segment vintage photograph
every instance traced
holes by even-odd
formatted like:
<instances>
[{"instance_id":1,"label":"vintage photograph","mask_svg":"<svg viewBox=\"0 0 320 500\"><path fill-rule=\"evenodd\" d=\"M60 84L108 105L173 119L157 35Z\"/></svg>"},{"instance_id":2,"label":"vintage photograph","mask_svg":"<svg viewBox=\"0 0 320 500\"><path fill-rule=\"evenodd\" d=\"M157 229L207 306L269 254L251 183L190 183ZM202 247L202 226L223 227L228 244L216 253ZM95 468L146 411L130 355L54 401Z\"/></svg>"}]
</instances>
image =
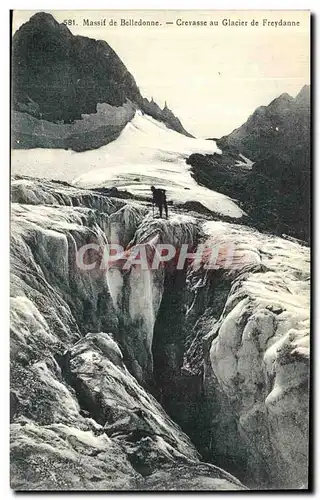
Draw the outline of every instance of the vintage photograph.
<instances>
[{"instance_id":1,"label":"vintage photograph","mask_svg":"<svg viewBox=\"0 0 320 500\"><path fill-rule=\"evenodd\" d=\"M15 11L11 11L11 92L10 445L11 488L16 491L222 491L308 490L310 486L309 430L310 384L310 125L310 12L305 10L210 10L104 10Z\"/></svg>"}]
</instances>

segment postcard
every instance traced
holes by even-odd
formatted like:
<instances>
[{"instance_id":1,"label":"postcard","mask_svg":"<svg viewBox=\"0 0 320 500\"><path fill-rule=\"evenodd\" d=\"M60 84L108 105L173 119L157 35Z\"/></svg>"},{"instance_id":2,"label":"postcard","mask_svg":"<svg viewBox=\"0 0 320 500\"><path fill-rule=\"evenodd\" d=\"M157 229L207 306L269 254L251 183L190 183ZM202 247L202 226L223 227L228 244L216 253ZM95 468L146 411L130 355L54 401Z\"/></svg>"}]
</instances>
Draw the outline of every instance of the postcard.
<instances>
[{"instance_id":1,"label":"postcard","mask_svg":"<svg viewBox=\"0 0 320 500\"><path fill-rule=\"evenodd\" d=\"M11 69L11 331L10 335L11 487L16 491L182 491L309 490L310 317L310 11L104 10L12 11Z\"/></svg>"}]
</instances>

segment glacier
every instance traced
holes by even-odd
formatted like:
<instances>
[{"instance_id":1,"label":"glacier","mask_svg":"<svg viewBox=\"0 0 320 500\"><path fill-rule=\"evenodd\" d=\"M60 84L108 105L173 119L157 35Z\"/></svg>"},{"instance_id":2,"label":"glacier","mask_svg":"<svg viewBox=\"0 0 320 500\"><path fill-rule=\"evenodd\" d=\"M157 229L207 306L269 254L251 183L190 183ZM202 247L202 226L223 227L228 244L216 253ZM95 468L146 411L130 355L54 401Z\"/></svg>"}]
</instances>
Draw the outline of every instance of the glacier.
<instances>
[{"instance_id":1,"label":"glacier","mask_svg":"<svg viewBox=\"0 0 320 500\"><path fill-rule=\"evenodd\" d=\"M169 220L153 219L150 205L142 200L113 198L86 187L19 175L12 179L11 285L11 447L12 487L17 490L185 490L229 490L251 488L307 488L308 473L309 294L309 249L293 241L261 233L246 226L212 219L209 214L188 213L173 205ZM115 240L129 249L153 238L178 247L184 244L234 246L234 259L231 265L222 255L214 269L188 264L180 272L171 267L144 271L136 266L125 272L118 267L85 272L76 266L76 251L88 242L102 245ZM205 432L196 432L202 424Z\"/></svg>"},{"instance_id":2,"label":"glacier","mask_svg":"<svg viewBox=\"0 0 320 500\"><path fill-rule=\"evenodd\" d=\"M67 181L75 186L86 188L99 187L114 187L128 191L134 195L142 197L150 196L150 186L154 184L167 190L167 196L168 200L182 205L187 202L198 202L211 211L232 218L240 218L245 214L235 202L226 196L208 189L197 184L190 172L190 168L185 161L192 153L212 154L219 151L214 141L209 141L187 137L167 128L165 124L154 119L138 110L132 120L128 122L116 140L94 151L78 152L61 149L36 149L22 150L16 149L12 151L12 173L22 175Z\"/></svg>"}]
</instances>

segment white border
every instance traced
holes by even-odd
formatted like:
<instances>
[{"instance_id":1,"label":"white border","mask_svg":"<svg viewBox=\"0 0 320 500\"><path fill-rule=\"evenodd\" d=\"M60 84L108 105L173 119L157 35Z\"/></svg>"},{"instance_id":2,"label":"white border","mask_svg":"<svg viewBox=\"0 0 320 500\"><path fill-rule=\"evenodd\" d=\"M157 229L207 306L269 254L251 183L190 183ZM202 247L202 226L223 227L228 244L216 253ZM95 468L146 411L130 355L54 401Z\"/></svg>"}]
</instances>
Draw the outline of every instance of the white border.
<instances>
[{"instance_id":1,"label":"white border","mask_svg":"<svg viewBox=\"0 0 320 500\"><path fill-rule=\"evenodd\" d=\"M117 9L216 9L224 10L231 9L241 9L310 10L318 17L320 11L319 0L299 1L290 1L270 0L257 2L253 0L242 1L222 0L211 1L199 0L164 0L142 1L119 0L110 2L93 0L76 2L63 0L49 1L32 1L27 3L22 0L16 0L14 4L3 0L0 9L0 46L5 57L2 61L1 91L0 95L2 102L0 107L1 113L1 160L0 228L1 282L0 295L1 340L0 357L2 407L0 414L1 445L0 450L1 463L0 488L2 499L10 498L14 495L9 486L9 465L8 461L9 451L8 439L9 413L9 379L8 375L9 359L9 311L8 300L9 278L9 233L8 229L9 211L9 81L7 77L10 71L9 62L9 9L41 10L64 9L96 9L100 10ZM314 427L315 432L317 427L318 403L316 393L319 371L315 369L320 356L320 337L313 340L313 357ZM320 167L317 160L313 166L314 176L313 180L316 206L313 214L315 228L315 222L320 220L319 214L320 206L317 200L320 192L319 175L314 175ZM318 316L320 312L320 299L315 292L313 308L314 319L313 334L317 337ZM319 19L316 19L313 27L318 29L314 34L314 41L313 52L318 55L319 42ZM313 255L315 270L313 278L315 287L319 281L320 275L319 267L315 265L318 256L315 250ZM91 493L81 494L74 493L72 497L81 499L91 496ZM316 462L314 468L314 481L316 486L319 469ZM313 78L314 85L318 78L318 69L315 64ZM34 498L38 499L47 494L28 494L28 498ZM313 110L314 116L318 117L317 99L315 99ZM318 440L316 440L314 452L315 457L319 456ZM282 495L272 492L266 496L274 499ZM318 236L314 241L315 249L320 252ZM314 140L316 137L316 119L314 125ZM187 497L197 497L199 492ZM317 62L314 54L313 62ZM317 438L314 433L313 439ZM126 497L129 493L121 496Z\"/></svg>"}]
</instances>

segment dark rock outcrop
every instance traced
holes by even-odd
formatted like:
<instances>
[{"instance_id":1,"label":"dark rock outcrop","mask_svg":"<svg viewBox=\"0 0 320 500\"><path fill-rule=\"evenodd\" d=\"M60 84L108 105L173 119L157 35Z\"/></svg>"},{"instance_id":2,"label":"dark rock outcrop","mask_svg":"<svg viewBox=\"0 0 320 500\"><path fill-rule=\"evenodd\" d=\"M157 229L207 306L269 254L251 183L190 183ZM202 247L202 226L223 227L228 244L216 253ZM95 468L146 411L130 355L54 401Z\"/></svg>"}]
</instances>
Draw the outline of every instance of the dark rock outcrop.
<instances>
[{"instance_id":1,"label":"dark rock outcrop","mask_svg":"<svg viewBox=\"0 0 320 500\"><path fill-rule=\"evenodd\" d=\"M292 161L297 151L303 151L307 157L309 153L310 143L310 87L305 85L295 98L285 93L276 98L267 106L259 106L255 111L242 126L217 141L218 146L224 150L234 150L241 153L253 161L263 161L270 157L271 154L282 161Z\"/></svg>"},{"instance_id":2,"label":"dark rock outcrop","mask_svg":"<svg viewBox=\"0 0 320 500\"><path fill-rule=\"evenodd\" d=\"M39 105L39 117L49 121L61 120L68 123L81 118L81 114L88 113L95 113L97 103L107 103L113 106L122 106L128 98L134 101L140 98L139 90L133 77L127 70L121 60L109 45L104 41L98 41L82 36L74 36L64 24L59 24L50 14L42 13L37 13L14 34L12 49L12 61L13 103L15 108L19 102L26 103L30 99Z\"/></svg>"},{"instance_id":3,"label":"dark rock outcrop","mask_svg":"<svg viewBox=\"0 0 320 500\"><path fill-rule=\"evenodd\" d=\"M140 107L144 112L152 117L157 120L165 123L167 127L189 137L194 137L186 131L182 125L180 121L168 107L166 102L162 110L159 105L152 99L150 101L144 97L139 103Z\"/></svg>"}]
</instances>

